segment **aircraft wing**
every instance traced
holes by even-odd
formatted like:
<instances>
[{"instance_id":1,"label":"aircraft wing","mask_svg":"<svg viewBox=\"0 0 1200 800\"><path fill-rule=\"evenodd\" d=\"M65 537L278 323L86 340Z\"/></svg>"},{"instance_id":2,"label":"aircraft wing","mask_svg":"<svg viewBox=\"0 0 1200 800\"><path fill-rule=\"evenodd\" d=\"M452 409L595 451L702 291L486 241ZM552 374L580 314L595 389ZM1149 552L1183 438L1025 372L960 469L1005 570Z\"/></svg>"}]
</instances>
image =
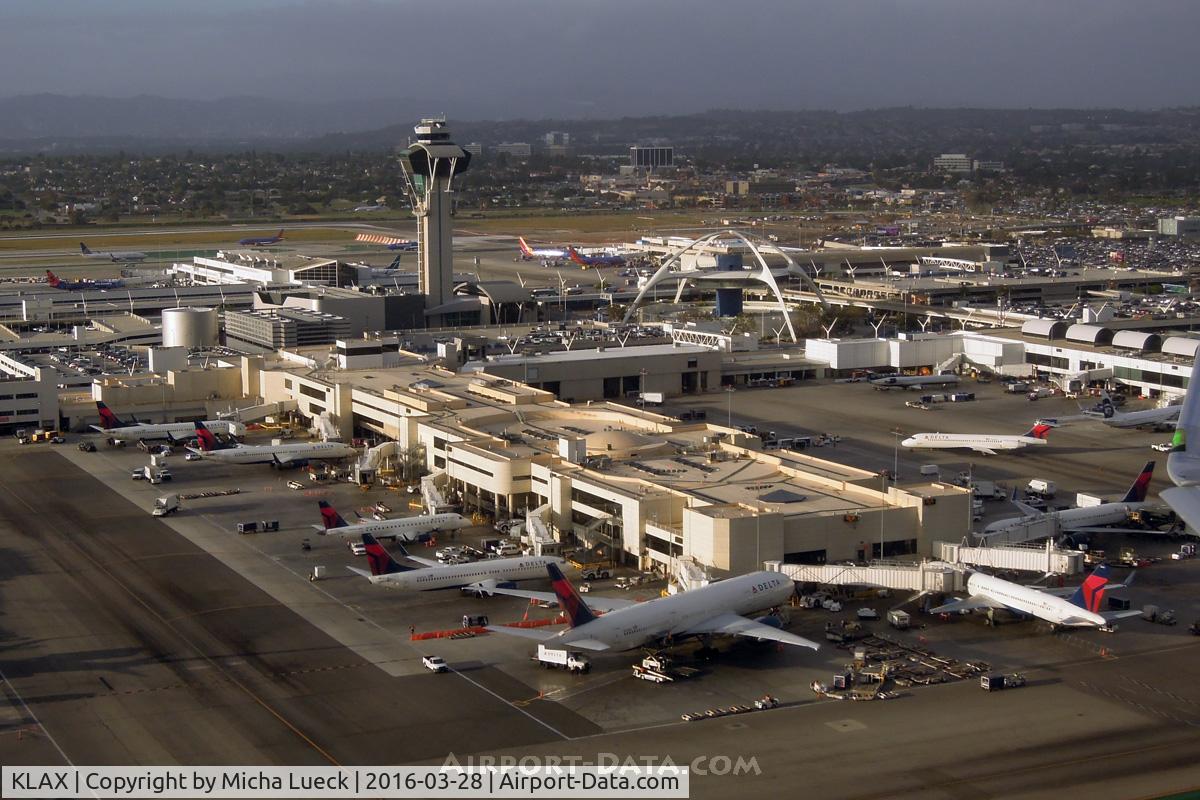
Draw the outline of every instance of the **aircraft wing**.
<instances>
[{"instance_id":1,"label":"aircraft wing","mask_svg":"<svg viewBox=\"0 0 1200 800\"><path fill-rule=\"evenodd\" d=\"M1004 604L980 595L973 595L964 599L952 601L936 608L930 609L930 613L953 613L961 611L989 608L998 609L1007 608Z\"/></svg>"},{"instance_id":2,"label":"aircraft wing","mask_svg":"<svg viewBox=\"0 0 1200 800\"><path fill-rule=\"evenodd\" d=\"M501 633L518 636L542 642L546 641L554 637L559 633L555 631L550 631L540 628L521 628L504 625L489 625L485 627L488 631Z\"/></svg>"},{"instance_id":3,"label":"aircraft wing","mask_svg":"<svg viewBox=\"0 0 1200 800\"><path fill-rule=\"evenodd\" d=\"M497 587L494 581L484 581L474 585L492 593L524 598L544 602L558 603L558 599L555 593ZM589 595L585 601L587 606L593 610L601 612L608 612L635 605L635 601L618 598L595 597Z\"/></svg>"},{"instance_id":4,"label":"aircraft wing","mask_svg":"<svg viewBox=\"0 0 1200 800\"><path fill-rule=\"evenodd\" d=\"M971 449L984 455L996 455L996 453L993 449L985 447L979 446L972 446Z\"/></svg>"},{"instance_id":5,"label":"aircraft wing","mask_svg":"<svg viewBox=\"0 0 1200 800\"><path fill-rule=\"evenodd\" d=\"M1021 511L1024 518L1028 519L1032 518L1036 519L1045 516L1045 512L1035 508L1032 506L1012 498L1011 503Z\"/></svg>"},{"instance_id":6,"label":"aircraft wing","mask_svg":"<svg viewBox=\"0 0 1200 800\"><path fill-rule=\"evenodd\" d=\"M106 429L98 425L89 425L90 428L98 432L102 433L106 433Z\"/></svg>"},{"instance_id":7,"label":"aircraft wing","mask_svg":"<svg viewBox=\"0 0 1200 800\"><path fill-rule=\"evenodd\" d=\"M1113 620L1142 615L1143 611L1139 609L1131 609L1129 610L1100 612L1103 617L1107 620Z\"/></svg>"},{"instance_id":8,"label":"aircraft wing","mask_svg":"<svg viewBox=\"0 0 1200 800\"><path fill-rule=\"evenodd\" d=\"M1200 530L1200 487L1192 486L1173 487L1159 491L1159 495L1192 530Z\"/></svg>"},{"instance_id":9,"label":"aircraft wing","mask_svg":"<svg viewBox=\"0 0 1200 800\"><path fill-rule=\"evenodd\" d=\"M758 622L736 614L728 613L715 616L687 629L684 634L710 634L733 635L769 640L791 645L811 648L816 651L820 646L812 641L763 623Z\"/></svg>"},{"instance_id":10,"label":"aircraft wing","mask_svg":"<svg viewBox=\"0 0 1200 800\"><path fill-rule=\"evenodd\" d=\"M347 566L347 569L354 573L363 577L369 578L372 577L371 573L367 570L351 566Z\"/></svg>"},{"instance_id":11,"label":"aircraft wing","mask_svg":"<svg viewBox=\"0 0 1200 800\"><path fill-rule=\"evenodd\" d=\"M433 559L429 559L412 555L406 551L406 553L403 557L427 567L436 568L441 568L449 566Z\"/></svg>"}]
</instances>

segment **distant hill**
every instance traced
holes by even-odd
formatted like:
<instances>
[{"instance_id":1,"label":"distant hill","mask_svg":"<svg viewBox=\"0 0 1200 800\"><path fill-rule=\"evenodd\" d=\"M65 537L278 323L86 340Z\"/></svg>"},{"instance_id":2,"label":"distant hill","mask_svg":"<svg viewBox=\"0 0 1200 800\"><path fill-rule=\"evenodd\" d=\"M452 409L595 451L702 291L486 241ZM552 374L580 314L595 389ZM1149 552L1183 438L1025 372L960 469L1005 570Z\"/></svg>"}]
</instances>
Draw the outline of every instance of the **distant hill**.
<instances>
[{"instance_id":1,"label":"distant hill","mask_svg":"<svg viewBox=\"0 0 1200 800\"><path fill-rule=\"evenodd\" d=\"M932 109L903 107L850 112L714 110L685 115L602 119L533 119L474 121L451 117L452 132L459 143L540 142L547 131L567 132L577 153L619 155L632 143L668 142L691 155L746 158L750 160L880 158L884 165L897 158L924 158L940 152L966 152L976 157L1004 159L1017 151L1069 146L1174 148L1200 145L1200 110L1191 108L1133 111L1114 109ZM249 97L199 101L147 96L112 98L44 94L0 98L0 156L33 153L178 152L182 150L387 151L410 140L414 124L431 105L410 99L360 100L308 103Z\"/></svg>"}]
</instances>

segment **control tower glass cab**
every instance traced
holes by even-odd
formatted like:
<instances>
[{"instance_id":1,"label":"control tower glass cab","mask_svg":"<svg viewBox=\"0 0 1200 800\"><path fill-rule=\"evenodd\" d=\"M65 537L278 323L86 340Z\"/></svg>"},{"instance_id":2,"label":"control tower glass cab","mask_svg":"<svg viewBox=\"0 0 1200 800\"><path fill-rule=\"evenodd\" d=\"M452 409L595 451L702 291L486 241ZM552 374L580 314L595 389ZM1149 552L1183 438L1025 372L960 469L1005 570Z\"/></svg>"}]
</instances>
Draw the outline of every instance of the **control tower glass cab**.
<instances>
[{"instance_id":1,"label":"control tower glass cab","mask_svg":"<svg viewBox=\"0 0 1200 800\"><path fill-rule=\"evenodd\" d=\"M445 118L424 118L413 128L417 139L399 154L405 190L418 223L418 238L420 262L419 283L420 292L424 295L427 321L430 326L438 325L447 312L446 306L453 298L453 250L451 217L453 209L453 178L468 168L471 154L453 142Z\"/></svg>"}]
</instances>

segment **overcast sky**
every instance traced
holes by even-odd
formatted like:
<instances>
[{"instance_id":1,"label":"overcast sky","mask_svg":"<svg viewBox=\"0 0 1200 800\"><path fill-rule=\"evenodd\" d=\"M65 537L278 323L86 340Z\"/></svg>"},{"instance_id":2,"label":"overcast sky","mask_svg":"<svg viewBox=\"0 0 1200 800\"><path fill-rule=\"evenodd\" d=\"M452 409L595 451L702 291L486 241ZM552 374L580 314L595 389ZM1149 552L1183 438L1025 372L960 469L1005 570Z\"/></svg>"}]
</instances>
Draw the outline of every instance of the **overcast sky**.
<instances>
[{"instance_id":1,"label":"overcast sky","mask_svg":"<svg viewBox=\"0 0 1200 800\"><path fill-rule=\"evenodd\" d=\"M854 109L898 105L1008 107L1155 107L1200 104L1196 74L1200 3L1193 0L717 0L420 0L4 0L0 40L1 95L47 92L127 97L144 93L201 100L248 94L294 100L413 98L463 118L582 116L688 112L711 108Z\"/></svg>"}]
</instances>

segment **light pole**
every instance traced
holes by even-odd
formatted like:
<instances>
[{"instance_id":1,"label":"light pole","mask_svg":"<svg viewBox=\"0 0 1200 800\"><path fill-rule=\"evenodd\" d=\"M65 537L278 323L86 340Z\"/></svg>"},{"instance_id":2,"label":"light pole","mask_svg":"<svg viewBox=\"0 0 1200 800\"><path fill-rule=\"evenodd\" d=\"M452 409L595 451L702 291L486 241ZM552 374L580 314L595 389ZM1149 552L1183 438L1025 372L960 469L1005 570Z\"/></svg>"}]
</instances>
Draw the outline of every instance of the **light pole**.
<instances>
[{"instance_id":1,"label":"light pole","mask_svg":"<svg viewBox=\"0 0 1200 800\"><path fill-rule=\"evenodd\" d=\"M731 383L725 389L727 396L727 427L732 428L731 418L732 398L735 388Z\"/></svg>"},{"instance_id":2,"label":"light pole","mask_svg":"<svg viewBox=\"0 0 1200 800\"><path fill-rule=\"evenodd\" d=\"M639 370L640 383L639 396L639 406L644 412L645 404L645 378L648 371L644 368Z\"/></svg>"},{"instance_id":3,"label":"light pole","mask_svg":"<svg viewBox=\"0 0 1200 800\"><path fill-rule=\"evenodd\" d=\"M894 435L894 457L892 477L893 481L898 481L898 450L900 438L904 433L898 429L894 429L890 432Z\"/></svg>"}]
</instances>

